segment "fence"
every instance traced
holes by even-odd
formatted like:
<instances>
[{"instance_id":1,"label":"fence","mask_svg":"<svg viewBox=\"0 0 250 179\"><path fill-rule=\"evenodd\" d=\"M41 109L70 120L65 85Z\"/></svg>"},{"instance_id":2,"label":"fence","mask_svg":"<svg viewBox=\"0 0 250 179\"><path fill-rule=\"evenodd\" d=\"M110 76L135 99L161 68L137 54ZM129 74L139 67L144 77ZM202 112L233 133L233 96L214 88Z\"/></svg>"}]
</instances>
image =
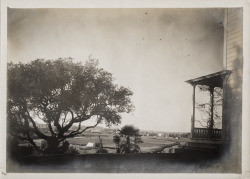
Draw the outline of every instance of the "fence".
<instances>
[{"instance_id":1,"label":"fence","mask_svg":"<svg viewBox=\"0 0 250 179\"><path fill-rule=\"evenodd\" d=\"M194 128L193 134L193 138L209 139L221 139L221 131L223 130L219 129L215 129L201 128Z\"/></svg>"}]
</instances>

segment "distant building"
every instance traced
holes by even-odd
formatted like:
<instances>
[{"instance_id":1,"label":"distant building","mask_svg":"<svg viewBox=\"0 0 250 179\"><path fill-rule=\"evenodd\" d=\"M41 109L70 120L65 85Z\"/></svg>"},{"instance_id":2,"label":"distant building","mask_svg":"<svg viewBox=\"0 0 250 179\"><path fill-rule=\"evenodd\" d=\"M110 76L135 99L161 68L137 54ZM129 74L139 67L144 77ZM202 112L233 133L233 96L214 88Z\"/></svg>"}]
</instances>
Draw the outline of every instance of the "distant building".
<instances>
[{"instance_id":1,"label":"distant building","mask_svg":"<svg viewBox=\"0 0 250 179\"><path fill-rule=\"evenodd\" d=\"M95 147L95 144L91 142L88 142L86 146L87 147Z\"/></svg>"},{"instance_id":2,"label":"distant building","mask_svg":"<svg viewBox=\"0 0 250 179\"><path fill-rule=\"evenodd\" d=\"M94 133L101 134L102 132L102 131L97 129L94 129L89 132Z\"/></svg>"}]
</instances>

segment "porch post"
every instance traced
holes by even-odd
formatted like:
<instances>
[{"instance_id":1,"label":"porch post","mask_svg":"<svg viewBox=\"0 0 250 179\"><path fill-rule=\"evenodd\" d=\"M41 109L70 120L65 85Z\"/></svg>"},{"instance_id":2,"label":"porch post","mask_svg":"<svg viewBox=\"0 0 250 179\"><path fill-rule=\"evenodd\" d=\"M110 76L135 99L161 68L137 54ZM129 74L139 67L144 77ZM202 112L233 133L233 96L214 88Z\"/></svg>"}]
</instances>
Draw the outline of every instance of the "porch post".
<instances>
[{"instance_id":1,"label":"porch post","mask_svg":"<svg viewBox=\"0 0 250 179\"><path fill-rule=\"evenodd\" d=\"M191 121L191 138L194 138L194 131L195 117L195 90L196 84L193 84L193 115Z\"/></svg>"},{"instance_id":2,"label":"porch post","mask_svg":"<svg viewBox=\"0 0 250 179\"><path fill-rule=\"evenodd\" d=\"M222 132L221 137L223 142L227 143L229 139L229 126L228 122L227 113L228 112L227 109L228 109L227 106L228 102L227 99L228 101L227 94L227 81L228 77L226 76L224 76L222 77L223 81L223 85L222 87L223 91L223 95L222 112Z\"/></svg>"},{"instance_id":3,"label":"porch post","mask_svg":"<svg viewBox=\"0 0 250 179\"><path fill-rule=\"evenodd\" d=\"M214 86L210 86L210 97L211 109L211 113L209 127L209 135L211 139L213 136L214 121Z\"/></svg>"}]
</instances>

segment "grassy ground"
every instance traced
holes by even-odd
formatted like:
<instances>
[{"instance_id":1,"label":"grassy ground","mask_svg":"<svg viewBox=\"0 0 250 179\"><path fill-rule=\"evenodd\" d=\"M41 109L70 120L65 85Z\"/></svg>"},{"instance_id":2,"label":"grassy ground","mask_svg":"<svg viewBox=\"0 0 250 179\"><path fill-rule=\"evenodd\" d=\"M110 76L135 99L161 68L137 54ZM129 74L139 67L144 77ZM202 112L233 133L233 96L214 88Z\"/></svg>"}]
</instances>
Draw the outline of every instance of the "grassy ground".
<instances>
[{"instance_id":1,"label":"grassy ground","mask_svg":"<svg viewBox=\"0 0 250 179\"><path fill-rule=\"evenodd\" d=\"M142 139L143 143L139 144L140 147L142 152L150 152L172 142L165 138L161 137L156 137L142 136ZM88 142L94 143L98 141L98 136L86 136L88 137L82 136L82 137L78 137L70 139L68 139L69 143L71 143L81 154L86 153L94 153L94 150L86 149L83 147L86 146ZM114 148L116 147L113 141L113 135L101 135L101 138L103 142L103 146L106 147L110 148ZM108 148L109 152L113 153L116 151Z\"/></svg>"},{"instance_id":2,"label":"grassy ground","mask_svg":"<svg viewBox=\"0 0 250 179\"><path fill-rule=\"evenodd\" d=\"M95 153L97 149L93 148L86 148L86 146L89 142L93 143L97 142L99 138L99 134L88 134L86 135L67 139L70 144L80 152L80 154L84 154ZM173 141L172 141L167 138L162 137L142 136L142 139L143 143L139 144L140 148L143 153L147 152L151 152L160 148L166 145L175 142ZM116 146L113 141L113 134L100 134L100 136L102 140L104 148L106 148L107 149L109 153L114 153L116 152L115 148ZM36 142L39 147L41 143L41 139L35 139L34 141ZM26 145L29 143L24 143L23 141L21 145ZM182 143L181 139L180 142Z\"/></svg>"}]
</instances>

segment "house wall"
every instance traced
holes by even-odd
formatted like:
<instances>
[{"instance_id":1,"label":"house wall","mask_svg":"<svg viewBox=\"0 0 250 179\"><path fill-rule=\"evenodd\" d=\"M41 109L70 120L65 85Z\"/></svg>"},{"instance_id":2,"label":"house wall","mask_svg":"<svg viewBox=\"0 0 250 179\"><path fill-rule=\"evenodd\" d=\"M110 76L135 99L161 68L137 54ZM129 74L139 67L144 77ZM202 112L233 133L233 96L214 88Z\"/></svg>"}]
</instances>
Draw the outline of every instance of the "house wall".
<instances>
[{"instance_id":1,"label":"house wall","mask_svg":"<svg viewBox=\"0 0 250 179\"><path fill-rule=\"evenodd\" d=\"M224 68L227 70L232 70L233 72L225 82L224 93L223 118L226 119L223 124L224 131L223 138L229 143L228 148L228 154L227 158L230 159L228 164L229 164L231 169L235 169L237 172L241 171L241 165L242 127L242 85L243 63L243 8L231 8L225 10L224 33Z\"/></svg>"}]
</instances>

